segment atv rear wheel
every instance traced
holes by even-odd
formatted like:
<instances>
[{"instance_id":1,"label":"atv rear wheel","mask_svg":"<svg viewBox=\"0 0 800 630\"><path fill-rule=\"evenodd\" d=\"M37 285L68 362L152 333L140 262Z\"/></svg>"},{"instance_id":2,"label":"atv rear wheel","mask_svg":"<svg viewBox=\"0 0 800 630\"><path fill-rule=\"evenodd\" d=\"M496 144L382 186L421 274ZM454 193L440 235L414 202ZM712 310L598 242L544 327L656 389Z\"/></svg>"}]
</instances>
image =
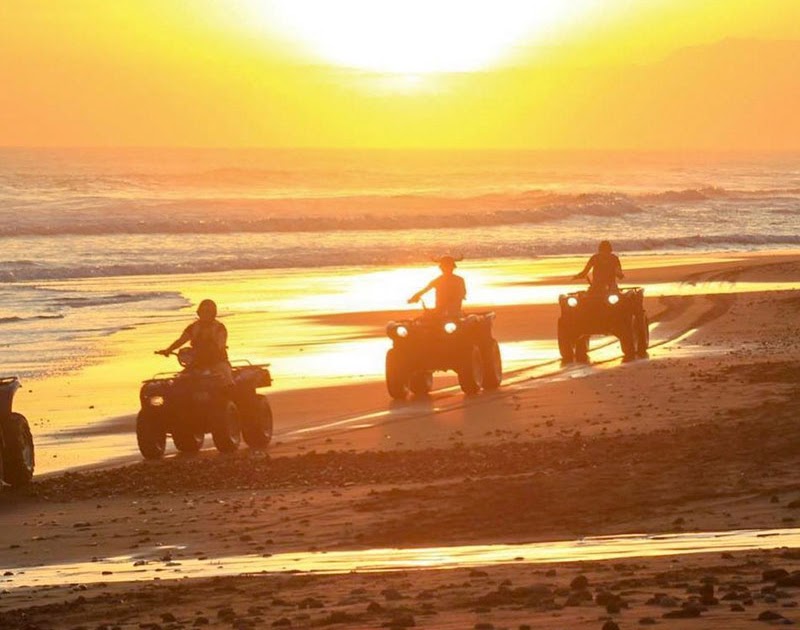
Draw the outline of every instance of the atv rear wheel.
<instances>
[{"instance_id":1,"label":"atv rear wheel","mask_svg":"<svg viewBox=\"0 0 800 630\"><path fill-rule=\"evenodd\" d=\"M419 396L423 396L428 394L431 391L433 383L433 373L429 371L420 371L412 373L409 382L409 387L412 393Z\"/></svg>"},{"instance_id":2,"label":"atv rear wheel","mask_svg":"<svg viewBox=\"0 0 800 630\"><path fill-rule=\"evenodd\" d=\"M557 332L559 352L563 362L569 363L575 360L575 354L574 341L571 332L567 323L560 317L558 320L558 327Z\"/></svg>"},{"instance_id":3,"label":"atv rear wheel","mask_svg":"<svg viewBox=\"0 0 800 630\"><path fill-rule=\"evenodd\" d=\"M262 395L257 395L254 403L250 411L243 420L242 427L242 436L249 447L254 448L264 448L268 446L272 439L273 427L273 416L270 404L266 396Z\"/></svg>"},{"instance_id":4,"label":"atv rear wheel","mask_svg":"<svg viewBox=\"0 0 800 630\"><path fill-rule=\"evenodd\" d=\"M190 428L181 428L172 432L172 438L176 449L181 452L188 453L196 453L202 448L205 436L203 432L197 432Z\"/></svg>"},{"instance_id":5,"label":"atv rear wheel","mask_svg":"<svg viewBox=\"0 0 800 630\"><path fill-rule=\"evenodd\" d=\"M400 355L394 347L387 351L385 367L385 374L386 384L388 392L393 399L399 400L403 400L407 397L408 391L408 375Z\"/></svg>"},{"instance_id":6,"label":"atv rear wheel","mask_svg":"<svg viewBox=\"0 0 800 630\"><path fill-rule=\"evenodd\" d=\"M136 421L136 428L137 442L141 453L145 459L160 459L164 454L166 443L166 433L158 413L154 413L150 408L145 408L139 411Z\"/></svg>"},{"instance_id":7,"label":"atv rear wheel","mask_svg":"<svg viewBox=\"0 0 800 630\"><path fill-rule=\"evenodd\" d=\"M213 441L218 451L224 453L232 452L238 449L241 439L241 427L239 411L235 403L229 400L225 400L216 407L212 420L212 435Z\"/></svg>"},{"instance_id":8,"label":"atv rear wheel","mask_svg":"<svg viewBox=\"0 0 800 630\"><path fill-rule=\"evenodd\" d=\"M477 345L472 345L465 353L460 367L457 371L459 385L464 393L469 394L475 394L481 389L483 382L483 376L481 352Z\"/></svg>"},{"instance_id":9,"label":"atv rear wheel","mask_svg":"<svg viewBox=\"0 0 800 630\"><path fill-rule=\"evenodd\" d=\"M493 390L498 388L502 380L502 359L498 342L493 339L482 348L481 354L483 381L483 388L487 390Z\"/></svg>"},{"instance_id":10,"label":"atv rear wheel","mask_svg":"<svg viewBox=\"0 0 800 630\"><path fill-rule=\"evenodd\" d=\"M30 482L34 472L35 458L33 440L27 419L19 413L11 413L3 427L4 444L2 458L3 462L2 477L4 481L13 487L25 485Z\"/></svg>"},{"instance_id":11,"label":"atv rear wheel","mask_svg":"<svg viewBox=\"0 0 800 630\"><path fill-rule=\"evenodd\" d=\"M636 316L634 320L636 344L636 355L640 358L645 358L648 356L649 340L649 321L646 313L642 312Z\"/></svg>"}]
</instances>

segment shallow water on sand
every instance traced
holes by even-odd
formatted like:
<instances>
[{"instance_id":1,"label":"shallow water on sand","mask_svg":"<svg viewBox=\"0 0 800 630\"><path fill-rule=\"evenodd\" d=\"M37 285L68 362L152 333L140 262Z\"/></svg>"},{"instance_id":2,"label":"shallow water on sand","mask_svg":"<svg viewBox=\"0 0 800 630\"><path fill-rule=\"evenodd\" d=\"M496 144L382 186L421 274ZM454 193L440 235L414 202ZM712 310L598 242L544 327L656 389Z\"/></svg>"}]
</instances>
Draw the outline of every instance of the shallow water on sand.
<instances>
[{"instance_id":1,"label":"shallow water on sand","mask_svg":"<svg viewBox=\"0 0 800 630\"><path fill-rule=\"evenodd\" d=\"M653 535L630 535L584 538L577 540L521 544L485 545L400 549L389 548L347 551L281 553L266 557L251 555L210 558L178 558L178 551L186 551L180 546L154 548L151 553L102 559L91 562L15 568L8 569L14 574L0 577L0 588L38 587L79 583L124 582L288 572L326 574L357 572L380 572L428 569L444 569L509 564L534 564L572 562L770 549L800 546L800 529L751 530Z\"/></svg>"}]
</instances>

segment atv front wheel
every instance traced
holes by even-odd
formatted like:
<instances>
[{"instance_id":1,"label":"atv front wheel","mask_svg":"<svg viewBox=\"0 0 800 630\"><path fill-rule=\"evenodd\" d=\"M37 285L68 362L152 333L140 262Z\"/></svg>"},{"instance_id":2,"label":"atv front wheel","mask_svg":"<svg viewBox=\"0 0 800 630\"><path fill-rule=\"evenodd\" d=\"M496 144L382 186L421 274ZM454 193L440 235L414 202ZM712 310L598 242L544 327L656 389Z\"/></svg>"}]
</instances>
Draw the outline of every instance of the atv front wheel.
<instances>
[{"instance_id":1,"label":"atv front wheel","mask_svg":"<svg viewBox=\"0 0 800 630\"><path fill-rule=\"evenodd\" d=\"M584 335L578 338L575 342L575 348L574 361L581 363L588 363L589 361L588 353L589 345L589 336Z\"/></svg>"},{"instance_id":2,"label":"atv front wheel","mask_svg":"<svg viewBox=\"0 0 800 630\"><path fill-rule=\"evenodd\" d=\"M136 421L136 428L137 442L141 453L145 459L159 459L164 455L166 444L166 432L163 427L159 414L155 413L149 408L145 408L139 411Z\"/></svg>"},{"instance_id":3,"label":"atv front wheel","mask_svg":"<svg viewBox=\"0 0 800 630\"><path fill-rule=\"evenodd\" d=\"M266 396L262 395L257 395L255 401L250 411L243 420L242 427L242 436L249 447L254 448L264 448L268 446L272 439L273 427L273 416L271 407Z\"/></svg>"},{"instance_id":4,"label":"atv front wheel","mask_svg":"<svg viewBox=\"0 0 800 630\"><path fill-rule=\"evenodd\" d=\"M429 371L420 371L412 373L412 374L409 380L409 387L412 393L418 396L428 395L432 388L433 382L433 373Z\"/></svg>"},{"instance_id":5,"label":"atv front wheel","mask_svg":"<svg viewBox=\"0 0 800 630\"><path fill-rule=\"evenodd\" d=\"M559 352L564 363L571 363L575 358L574 342L568 328L568 324L560 317L558 321L557 335Z\"/></svg>"},{"instance_id":6,"label":"atv front wheel","mask_svg":"<svg viewBox=\"0 0 800 630\"><path fill-rule=\"evenodd\" d=\"M393 399L398 400L403 400L407 397L408 391L408 376L400 356L396 349L393 348L388 351L386 356L385 373L386 384L388 392Z\"/></svg>"},{"instance_id":7,"label":"atv front wheel","mask_svg":"<svg viewBox=\"0 0 800 630\"><path fill-rule=\"evenodd\" d=\"M3 467L0 472L3 476L3 480L13 487L25 485L30 482L34 472L35 458L33 440L27 419L19 413L11 413L3 427L4 446L2 455Z\"/></svg>"},{"instance_id":8,"label":"atv front wheel","mask_svg":"<svg viewBox=\"0 0 800 630\"><path fill-rule=\"evenodd\" d=\"M635 359L637 355L636 333L632 316L630 319L626 319L622 328L617 335L619 340L624 361L631 361Z\"/></svg>"},{"instance_id":9,"label":"atv front wheel","mask_svg":"<svg viewBox=\"0 0 800 630\"><path fill-rule=\"evenodd\" d=\"M196 453L202 448L205 436L203 432L197 432L189 428L182 428L173 431L172 438L176 449L181 452L188 453Z\"/></svg>"},{"instance_id":10,"label":"atv front wheel","mask_svg":"<svg viewBox=\"0 0 800 630\"><path fill-rule=\"evenodd\" d=\"M643 312L636 315L634 321L636 344L636 353L639 358L645 358L648 356L649 340L649 321L646 313Z\"/></svg>"},{"instance_id":11,"label":"atv front wheel","mask_svg":"<svg viewBox=\"0 0 800 630\"><path fill-rule=\"evenodd\" d=\"M220 404L214 415L212 422L212 437L215 445L218 451L223 453L232 452L238 449L241 439L241 426L239 412L237 407L233 401L228 400Z\"/></svg>"},{"instance_id":12,"label":"atv front wheel","mask_svg":"<svg viewBox=\"0 0 800 630\"><path fill-rule=\"evenodd\" d=\"M463 392L467 394L475 394L481 389L483 382L483 374L481 352L477 345L473 345L468 349L463 358L461 367L457 370L458 380L460 386Z\"/></svg>"},{"instance_id":13,"label":"atv front wheel","mask_svg":"<svg viewBox=\"0 0 800 630\"><path fill-rule=\"evenodd\" d=\"M482 385L484 389L489 390L497 389L502 381L502 359L498 342L493 339L482 348L481 354L483 381Z\"/></svg>"}]
</instances>

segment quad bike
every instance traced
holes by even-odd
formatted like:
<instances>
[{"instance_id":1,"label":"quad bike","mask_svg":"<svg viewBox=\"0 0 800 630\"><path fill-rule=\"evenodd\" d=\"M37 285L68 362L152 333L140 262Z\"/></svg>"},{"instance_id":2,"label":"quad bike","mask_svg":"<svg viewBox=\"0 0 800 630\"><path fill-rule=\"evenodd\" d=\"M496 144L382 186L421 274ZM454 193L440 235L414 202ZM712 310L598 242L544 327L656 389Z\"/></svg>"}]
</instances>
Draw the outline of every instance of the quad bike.
<instances>
[{"instance_id":1,"label":"quad bike","mask_svg":"<svg viewBox=\"0 0 800 630\"><path fill-rule=\"evenodd\" d=\"M422 316L414 319L391 322L387 325L387 333L393 343L386 356L385 375L388 392L393 399L404 400L410 392L416 395L427 395L432 388L433 372L452 370L456 372L461 390L468 394L474 394L482 389L491 390L498 388L502 379L502 362L499 345L492 335L492 327L495 316L493 312L468 314L457 317L444 317L427 310Z\"/></svg>"},{"instance_id":2,"label":"quad bike","mask_svg":"<svg viewBox=\"0 0 800 630\"><path fill-rule=\"evenodd\" d=\"M591 289L560 295L559 302L561 314L558 321L558 346L563 362L588 362L589 337L594 334L614 336L618 338L625 361L647 357L649 344L649 322L643 306L644 290L641 286L624 289L616 289L610 291Z\"/></svg>"},{"instance_id":3,"label":"quad bike","mask_svg":"<svg viewBox=\"0 0 800 630\"><path fill-rule=\"evenodd\" d=\"M219 374L211 370L193 367L194 353L190 347L175 353L183 370L176 374L158 375L143 382L140 392L141 409L136 419L136 431L139 450L146 459L158 459L164 455L167 434L171 436L176 450L187 453L197 452L202 448L206 434L210 432L218 452L231 452L238 449L242 437L251 448L265 448L271 441L273 429L272 411L266 396L257 392L259 388L270 386L273 381L267 364L255 365L245 362L237 362L231 366L234 385L227 386Z\"/></svg>"},{"instance_id":4,"label":"quad bike","mask_svg":"<svg viewBox=\"0 0 800 630\"><path fill-rule=\"evenodd\" d=\"M35 460L33 439L27 419L21 414L12 411L13 398L20 385L18 377L0 377L0 480L11 486L20 486L28 483L33 476Z\"/></svg>"}]
</instances>

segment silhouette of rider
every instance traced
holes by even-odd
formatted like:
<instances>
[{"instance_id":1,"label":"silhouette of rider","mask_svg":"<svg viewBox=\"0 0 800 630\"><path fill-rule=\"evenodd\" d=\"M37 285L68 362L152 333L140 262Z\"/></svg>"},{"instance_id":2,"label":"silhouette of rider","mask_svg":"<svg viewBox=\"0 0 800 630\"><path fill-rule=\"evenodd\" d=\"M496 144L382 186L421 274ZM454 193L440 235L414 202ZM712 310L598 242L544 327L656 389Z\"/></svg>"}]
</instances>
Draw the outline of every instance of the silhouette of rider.
<instances>
[{"instance_id":1,"label":"silhouette of rider","mask_svg":"<svg viewBox=\"0 0 800 630\"><path fill-rule=\"evenodd\" d=\"M161 355L168 356L175 350L190 342L194 355L191 367L199 369L208 369L220 376L226 385L233 385L232 374L227 354L227 330L223 323L217 320L217 305L213 300L205 299L200 302L197 311L198 319L187 327L179 338L164 350L156 351Z\"/></svg>"},{"instance_id":2,"label":"silhouette of rider","mask_svg":"<svg viewBox=\"0 0 800 630\"><path fill-rule=\"evenodd\" d=\"M460 317L462 303L466 296L466 286L463 278L455 274L456 262L452 256L446 255L439 259L439 267L442 273L409 299L407 303L417 303L425 293L434 288L436 297L435 308L435 314L445 317Z\"/></svg>"},{"instance_id":3,"label":"silhouette of rider","mask_svg":"<svg viewBox=\"0 0 800 630\"><path fill-rule=\"evenodd\" d=\"M620 261L617 255L613 253L611 243L606 240L602 240L598 247L598 252L591 257L582 271L574 277L574 279L587 278L590 271L592 271L592 277L590 283L592 290L610 293L618 291L617 280L624 278Z\"/></svg>"}]
</instances>

